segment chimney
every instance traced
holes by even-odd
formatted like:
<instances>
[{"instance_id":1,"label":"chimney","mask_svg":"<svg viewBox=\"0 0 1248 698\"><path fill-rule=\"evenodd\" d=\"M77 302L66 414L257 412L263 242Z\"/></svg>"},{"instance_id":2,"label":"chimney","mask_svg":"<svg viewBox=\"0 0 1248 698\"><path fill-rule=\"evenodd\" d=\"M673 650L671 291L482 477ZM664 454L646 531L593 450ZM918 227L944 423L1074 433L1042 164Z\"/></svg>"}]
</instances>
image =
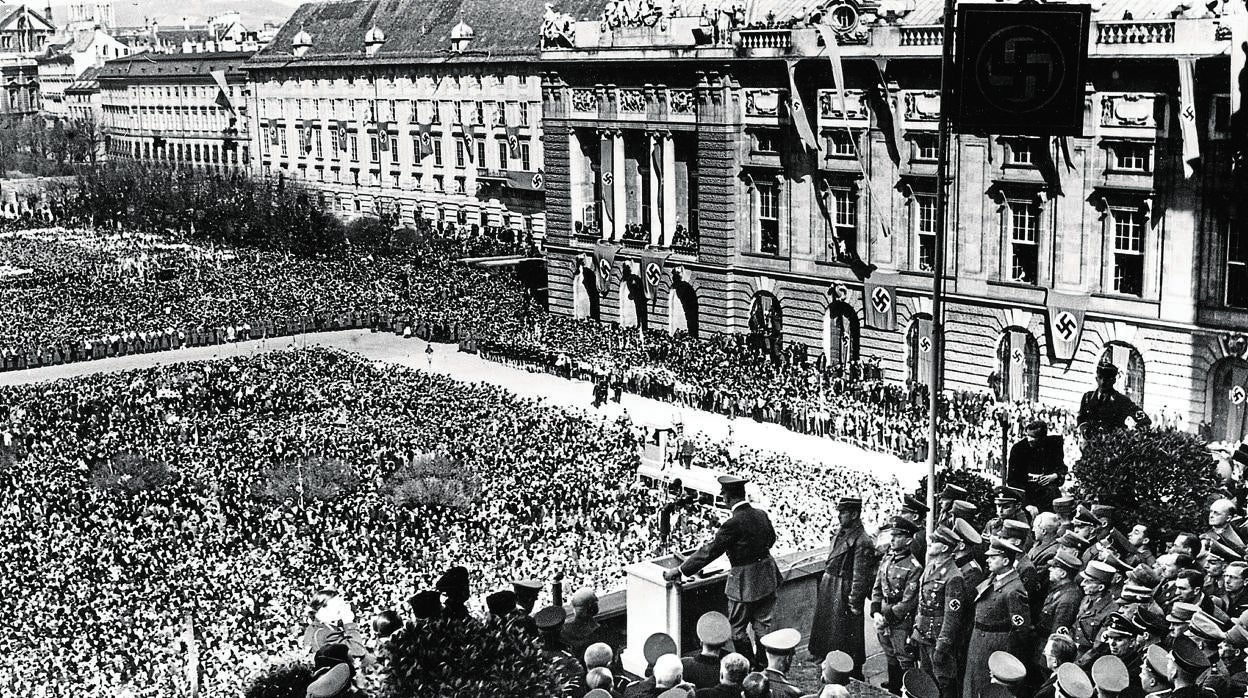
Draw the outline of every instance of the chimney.
<instances>
[{"instance_id":1,"label":"chimney","mask_svg":"<svg viewBox=\"0 0 1248 698\"><path fill-rule=\"evenodd\" d=\"M54 26L55 26L55 23L53 15L53 11L50 0L49 1L45 8L45 17L48 22Z\"/></svg>"},{"instance_id":2,"label":"chimney","mask_svg":"<svg viewBox=\"0 0 1248 698\"><path fill-rule=\"evenodd\" d=\"M183 31L190 31L191 27L189 18L184 16L182 19Z\"/></svg>"}]
</instances>

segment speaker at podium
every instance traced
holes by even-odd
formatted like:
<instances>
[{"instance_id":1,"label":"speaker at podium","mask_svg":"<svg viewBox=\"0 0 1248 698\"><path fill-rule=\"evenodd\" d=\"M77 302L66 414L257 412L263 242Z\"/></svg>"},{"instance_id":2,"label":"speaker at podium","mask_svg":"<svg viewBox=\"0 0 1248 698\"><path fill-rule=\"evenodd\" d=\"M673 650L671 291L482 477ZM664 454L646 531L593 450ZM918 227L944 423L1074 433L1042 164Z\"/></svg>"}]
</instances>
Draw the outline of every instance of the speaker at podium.
<instances>
[{"instance_id":1,"label":"speaker at podium","mask_svg":"<svg viewBox=\"0 0 1248 698\"><path fill-rule=\"evenodd\" d=\"M669 555L633 564L625 568L627 613L626 646L621 658L624 669L643 677L647 664L642 651L646 638L657 632L667 633L675 641L678 655L683 655L700 647L695 628L698 620L705 612L716 611L727 615L727 600L723 592L728 569L727 558L721 556L691 580L679 583L664 581L663 572L678 566L683 558Z\"/></svg>"}]
</instances>

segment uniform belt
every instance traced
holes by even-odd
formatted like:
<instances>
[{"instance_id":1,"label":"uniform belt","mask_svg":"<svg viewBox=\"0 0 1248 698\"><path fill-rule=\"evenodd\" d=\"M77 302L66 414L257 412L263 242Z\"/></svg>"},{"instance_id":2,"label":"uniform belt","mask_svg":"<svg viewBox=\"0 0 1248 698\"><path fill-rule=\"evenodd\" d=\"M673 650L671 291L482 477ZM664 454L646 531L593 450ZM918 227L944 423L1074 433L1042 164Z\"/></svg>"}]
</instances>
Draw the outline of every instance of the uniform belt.
<instances>
[{"instance_id":1,"label":"uniform belt","mask_svg":"<svg viewBox=\"0 0 1248 698\"><path fill-rule=\"evenodd\" d=\"M1014 627L1009 623L985 623L975 622L974 625L975 629L987 632L1010 632Z\"/></svg>"},{"instance_id":2,"label":"uniform belt","mask_svg":"<svg viewBox=\"0 0 1248 698\"><path fill-rule=\"evenodd\" d=\"M919 604L919 611L925 614L934 614L939 613L943 611L943 605L933 605Z\"/></svg>"},{"instance_id":3,"label":"uniform belt","mask_svg":"<svg viewBox=\"0 0 1248 698\"><path fill-rule=\"evenodd\" d=\"M739 562L738 564L732 564L731 567L738 568L753 565L766 559L770 557L770 553L765 553L765 554L752 560Z\"/></svg>"}]
</instances>

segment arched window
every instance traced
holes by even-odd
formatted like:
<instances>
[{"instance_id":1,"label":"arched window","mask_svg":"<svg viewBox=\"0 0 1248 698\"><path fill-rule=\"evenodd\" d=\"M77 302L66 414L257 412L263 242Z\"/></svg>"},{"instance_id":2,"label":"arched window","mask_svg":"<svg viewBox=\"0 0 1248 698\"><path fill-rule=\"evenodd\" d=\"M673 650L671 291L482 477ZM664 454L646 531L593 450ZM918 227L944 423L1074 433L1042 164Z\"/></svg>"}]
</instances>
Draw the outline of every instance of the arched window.
<instances>
[{"instance_id":1,"label":"arched window","mask_svg":"<svg viewBox=\"0 0 1248 698\"><path fill-rule=\"evenodd\" d=\"M932 337L932 317L926 313L919 313L912 316L907 332L907 363L909 379L915 383L931 386L931 382L933 366L932 360L934 348Z\"/></svg>"},{"instance_id":2,"label":"arched window","mask_svg":"<svg viewBox=\"0 0 1248 698\"><path fill-rule=\"evenodd\" d=\"M1003 333L998 343L997 354L997 375L1000 382L996 392L1002 401L1036 401L1038 397L1039 367L1040 360L1038 343L1031 333L1019 327L1009 327Z\"/></svg>"},{"instance_id":3,"label":"arched window","mask_svg":"<svg viewBox=\"0 0 1248 698\"><path fill-rule=\"evenodd\" d=\"M1119 369L1121 375L1126 379L1116 386L1122 393L1143 409L1144 403L1145 370L1143 358L1139 351L1132 345L1116 341L1107 344L1100 358L1099 363L1111 363Z\"/></svg>"},{"instance_id":4,"label":"arched window","mask_svg":"<svg viewBox=\"0 0 1248 698\"><path fill-rule=\"evenodd\" d=\"M778 350L782 338L783 322L782 311L779 299L768 291L759 291L753 296L749 317L749 338L751 347L771 353Z\"/></svg>"},{"instance_id":5,"label":"arched window","mask_svg":"<svg viewBox=\"0 0 1248 698\"><path fill-rule=\"evenodd\" d=\"M668 330L671 335L683 331L694 337L698 337L698 301L695 289L686 281L680 278L679 273L673 273L673 285L669 291L668 301L669 305L668 322Z\"/></svg>"},{"instance_id":6,"label":"arched window","mask_svg":"<svg viewBox=\"0 0 1248 698\"><path fill-rule=\"evenodd\" d=\"M1207 402L1208 406L1208 417L1211 427L1211 441L1241 441L1248 433L1248 361L1238 358L1226 358L1214 365L1210 371Z\"/></svg>"},{"instance_id":7,"label":"arched window","mask_svg":"<svg viewBox=\"0 0 1248 698\"><path fill-rule=\"evenodd\" d=\"M645 329L647 325L647 314L646 301L643 284L639 276L632 272L630 265L624 264L618 294L618 300L619 326L624 327L638 327Z\"/></svg>"},{"instance_id":8,"label":"arched window","mask_svg":"<svg viewBox=\"0 0 1248 698\"><path fill-rule=\"evenodd\" d=\"M835 366L854 361L858 358L859 346L859 324L857 315L852 307L839 299L829 304L825 312L823 322L823 353L828 366Z\"/></svg>"},{"instance_id":9,"label":"arched window","mask_svg":"<svg viewBox=\"0 0 1248 698\"><path fill-rule=\"evenodd\" d=\"M599 294L594 270L579 264L577 270L572 277L573 297L573 314L575 318L582 319L590 318L595 320L599 319Z\"/></svg>"}]
</instances>

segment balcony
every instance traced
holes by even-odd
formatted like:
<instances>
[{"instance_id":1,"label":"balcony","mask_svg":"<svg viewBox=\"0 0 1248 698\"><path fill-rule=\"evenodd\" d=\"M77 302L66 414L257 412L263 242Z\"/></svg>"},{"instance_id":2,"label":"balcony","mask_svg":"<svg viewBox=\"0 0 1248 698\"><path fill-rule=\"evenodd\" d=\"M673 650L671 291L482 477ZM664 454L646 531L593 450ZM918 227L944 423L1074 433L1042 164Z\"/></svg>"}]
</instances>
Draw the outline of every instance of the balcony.
<instances>
[{"instance_id":1,"label":"balcony","mask_svg":"<svg viewBox=\"0 0 1248 698\"><path fill-rule=\"evenodd\" d=\"M1097 23L1096 43L1112 45L1129 44L1135 45L1144 44L1172 44L1175 40L1175 21L1149 20L1147 21L1101 21Z\"/></svg>"},{"instance_id":2,"label":"balcony","mask_svg":"<svg viewBox=\"0 0 1248 698\"><path fill-rule=\"evenodd\" d=\"M938 25L925 25L905 26L899 27L899 45L905 47L923 47L938 46L942 45L943 27Z\"/></svg>"},{"instance_id":3,"label":"balcony","mask_svg":"<svg viewBox=\"0 0 1248 698\"><path fill-rule=\"evenodd\" d=\"M741 49L750 50L768 49L773 50L789 50L793 46L791 29L749 29L737 31L737 44Z\"/></svg>"}]
</instances>

